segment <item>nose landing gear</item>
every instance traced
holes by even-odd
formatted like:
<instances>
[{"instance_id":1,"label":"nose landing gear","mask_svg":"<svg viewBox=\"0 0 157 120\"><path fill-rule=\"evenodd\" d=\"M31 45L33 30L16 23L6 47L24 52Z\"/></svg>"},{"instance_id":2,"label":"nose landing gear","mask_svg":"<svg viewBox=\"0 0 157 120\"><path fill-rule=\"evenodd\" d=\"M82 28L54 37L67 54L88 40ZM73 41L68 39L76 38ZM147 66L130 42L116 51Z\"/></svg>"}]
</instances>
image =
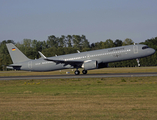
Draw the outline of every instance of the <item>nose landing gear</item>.
<instances>
[{"instance_id":1,"label":"nose landing gear","mask_svg":"<svg viewBox=\"0 0 157 120\"><path fill-rule=\"evenodd\" d=\"M138 58L136 59L138 66L139 68L140 66L140 62Z\"/></svg>"}]
</instances>

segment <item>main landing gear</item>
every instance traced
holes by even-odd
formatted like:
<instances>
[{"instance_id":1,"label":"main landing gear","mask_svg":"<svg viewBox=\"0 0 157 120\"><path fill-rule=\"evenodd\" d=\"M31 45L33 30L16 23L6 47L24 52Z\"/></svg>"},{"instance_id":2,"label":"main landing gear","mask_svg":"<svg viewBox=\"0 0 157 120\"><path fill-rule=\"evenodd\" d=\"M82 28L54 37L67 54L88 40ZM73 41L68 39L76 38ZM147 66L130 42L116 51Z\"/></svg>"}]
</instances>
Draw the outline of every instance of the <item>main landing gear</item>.
<instances>
[{"instance_id":1,"label":"main landing gear","mask_svg":"<svg viewBox=\"0 0 157 120\"><path fill-rule=\"evenodd\" d=\"M82 70L83 75L84 74L87 74L87 70Z\"/></svg>"},{"instance_id":2,"label":"main landing gear","mask_svg":"<svg viewBox=\"0 0 157 120\"><path fill-rule=\"evenodd\" d=\"M80 73L81 72L77 69L74 73L76 74L74 75L79 75ZM83 75L84 74L87 74L87 70L82 70Z\"/></svg>"},{"instance_id":3,"label":"main landing gear","mask_svg":"<svg viewBox=\"0 0 157 120\"><path fill-rule=\"evenodd\" d=\"M76 74L74 75L79 75L80 73L79 69L78 71L77 69L74 73Z\"/></svg>"}]
</instances>

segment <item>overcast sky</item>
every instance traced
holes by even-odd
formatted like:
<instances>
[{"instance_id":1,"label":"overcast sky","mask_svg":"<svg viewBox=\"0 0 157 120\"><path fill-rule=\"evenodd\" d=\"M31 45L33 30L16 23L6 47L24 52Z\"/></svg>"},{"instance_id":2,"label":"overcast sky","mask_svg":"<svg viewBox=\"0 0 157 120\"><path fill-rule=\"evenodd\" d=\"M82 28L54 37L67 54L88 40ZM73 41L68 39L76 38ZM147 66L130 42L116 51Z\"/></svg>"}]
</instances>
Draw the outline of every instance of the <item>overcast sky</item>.
<instances>
[{"instance_id":1,"label":"overcast sky","mask_svg":"<svg viewBox=\"0 0 157 120\"><path fill-rule=\"evenodd\" d=\"M85 35L90 43L104 41L107 39L111 39L114 41L117 39L123 40L128 38L132 39L136 43L145 41L145 40L153 37L157 37L157 0L0 0L0 41L6 40L10 39L16 42L22 42L25 38L34 40L34 39L42 41L47 40L48 36L53 35L59 37L62 35Z\"/></svg>"}]
</instances>

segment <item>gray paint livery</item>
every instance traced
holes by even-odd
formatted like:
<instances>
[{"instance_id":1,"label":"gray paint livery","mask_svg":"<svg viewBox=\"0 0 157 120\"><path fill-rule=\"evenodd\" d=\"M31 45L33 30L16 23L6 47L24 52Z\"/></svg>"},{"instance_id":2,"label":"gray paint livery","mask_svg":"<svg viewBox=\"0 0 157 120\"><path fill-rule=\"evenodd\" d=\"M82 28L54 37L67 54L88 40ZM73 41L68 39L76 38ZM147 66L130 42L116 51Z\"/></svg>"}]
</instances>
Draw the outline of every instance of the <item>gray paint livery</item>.
<instances>
[{"instance_id":1,"label":"gray paint livery","mask_svg":"<svg viewBox=\"0 0 157 120\"><path fill-rule=\"evenodd\" d=\"M126 60L142 58L143 57L149 56L155 53L155 50L145 45L140 44L130 45L126 46L116 47L105 49L96 50L84 52L80 52L72 54L63 55L51 57L45 57L40 51L39 53L41 56L41 58L39 59L32 60L26 57L16 46L11 43L7 43L9 44L6 44L11 57L13 62L13 64L9 65L8 68L13 69L31 71L51 71L64 69L71 68L76 68L75 75L79 75L80 73L79 68L83 68L84 69L81 73L86 74L88 69L89 70L94 69L107 67L109 62L114 62Z\"/></svg>"}]
</instances>

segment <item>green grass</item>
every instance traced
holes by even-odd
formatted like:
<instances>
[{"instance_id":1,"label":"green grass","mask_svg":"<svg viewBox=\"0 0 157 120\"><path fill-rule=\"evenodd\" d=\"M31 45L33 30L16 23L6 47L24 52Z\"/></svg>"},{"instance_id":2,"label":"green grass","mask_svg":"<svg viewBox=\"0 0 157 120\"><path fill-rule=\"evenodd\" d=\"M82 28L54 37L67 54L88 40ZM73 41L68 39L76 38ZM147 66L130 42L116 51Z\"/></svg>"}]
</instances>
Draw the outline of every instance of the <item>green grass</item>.
<instances>
[{"instance_id":1,"label":"green grass","mask_svg":"<svg viewBox=\"0 0 157 120\"><path fill-rule=\"evenodd\" d=\"M59 79L37 80L22 80L4 81L0 81L0 119L19 120L27 119L31 120L38 119L43 120L47 119L68 120L81 120L102 119L113 120L129 119L144 120L151 119L153 120L157 118L157 77L126 77L124 78L94 78L72 79Z\"/></svg>"}]
</instances>

